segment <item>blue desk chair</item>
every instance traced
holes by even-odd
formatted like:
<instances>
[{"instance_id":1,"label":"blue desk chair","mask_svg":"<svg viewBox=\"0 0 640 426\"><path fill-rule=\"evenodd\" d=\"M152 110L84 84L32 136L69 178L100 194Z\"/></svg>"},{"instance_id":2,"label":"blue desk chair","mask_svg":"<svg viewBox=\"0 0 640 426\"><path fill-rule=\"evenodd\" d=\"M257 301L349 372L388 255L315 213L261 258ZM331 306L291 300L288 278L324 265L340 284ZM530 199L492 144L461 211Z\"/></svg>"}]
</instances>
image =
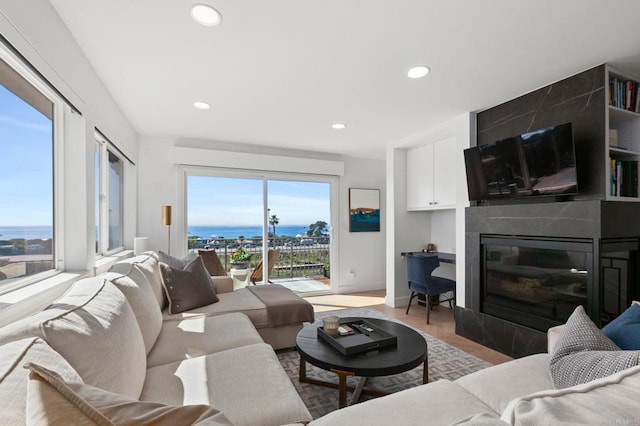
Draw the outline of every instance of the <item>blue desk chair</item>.
<instances>
[{"instance_id":1,"label":"blue desk chair","mask_svg":"<svg viewBox=\"0 0 640 426\"><path fill-rule=\"evenodd\" d=\"M449 301L449 307L453 309L452 303L455 299L455 291L456 285L455 281L445 278L432 276L432 272L441 265L437 256L430 256L410 255L406 255L408 282L411 293L409 303L407 307L406 314L408 314L412 301L416 294L425 294L427 312L426 321L429 325L430 312L432 307L432 301L430 296L438 296L444 293L453 292L452 297L441 301Z\"/></svg>"}]
</instances>

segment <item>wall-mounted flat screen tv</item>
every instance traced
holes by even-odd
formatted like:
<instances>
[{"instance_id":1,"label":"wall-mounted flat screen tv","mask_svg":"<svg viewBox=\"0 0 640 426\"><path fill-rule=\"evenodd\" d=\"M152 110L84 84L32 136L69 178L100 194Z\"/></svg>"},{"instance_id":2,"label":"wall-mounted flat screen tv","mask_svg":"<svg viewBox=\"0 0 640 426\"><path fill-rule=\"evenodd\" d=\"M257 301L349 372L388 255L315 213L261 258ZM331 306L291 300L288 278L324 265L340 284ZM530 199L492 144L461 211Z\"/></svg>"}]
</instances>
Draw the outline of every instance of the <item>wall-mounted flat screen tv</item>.
<instances>
[{"instance_id":1,"label":"wall-mounted flat screen tv","mask_svg":"<svg viewBox=\"0 0 640 426\"><path fill-rule=\"evenodd\" d=\"M574 141L571 123L565 123L467 149L464 151L469 195L470 200L475 201L491 199L574 194L578 192Z\"/></svg>"}]
</instances>

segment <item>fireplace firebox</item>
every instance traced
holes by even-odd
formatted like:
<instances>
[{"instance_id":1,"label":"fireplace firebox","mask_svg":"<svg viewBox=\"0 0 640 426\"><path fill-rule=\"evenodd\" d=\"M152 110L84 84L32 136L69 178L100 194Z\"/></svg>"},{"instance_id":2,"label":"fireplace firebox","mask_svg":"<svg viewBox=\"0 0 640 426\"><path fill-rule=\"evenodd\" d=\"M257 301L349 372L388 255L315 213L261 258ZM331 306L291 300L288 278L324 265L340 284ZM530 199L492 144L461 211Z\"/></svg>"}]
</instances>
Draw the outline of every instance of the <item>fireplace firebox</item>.
<instances>
[{"instance_id":1,"label":"fireplace firebox","mask_svg":"<svg viewBox=\"0 0 640 426\"><path fill-rule=\"evenodd\" d=\"M494 236L482 235L480 240L481 246L481 289L480 312L537 330L544 331L553 326L564 323L578 305L583 305L588 312L593 310L591 301L593 297L593 241L589 239L567 239L530 237Z\"/></svg>"},{"instance_id":2,"label":"fireplace firebox","mask_svg":"<svg viewBox=\"0 0 640 426\"><path fill-rule=\"evenodd\" d=\"M465 211L465 285L464 306L456 307L456 333L511 356L516 357L547 351L547 328L564 323L576 306L583 305L590 317L598 327L602 327L622 313L635 300L640 300L640 222L634 219L640 216L640 203L610 202L595 200L468 207Z\"/></svg>"}]
</instances>

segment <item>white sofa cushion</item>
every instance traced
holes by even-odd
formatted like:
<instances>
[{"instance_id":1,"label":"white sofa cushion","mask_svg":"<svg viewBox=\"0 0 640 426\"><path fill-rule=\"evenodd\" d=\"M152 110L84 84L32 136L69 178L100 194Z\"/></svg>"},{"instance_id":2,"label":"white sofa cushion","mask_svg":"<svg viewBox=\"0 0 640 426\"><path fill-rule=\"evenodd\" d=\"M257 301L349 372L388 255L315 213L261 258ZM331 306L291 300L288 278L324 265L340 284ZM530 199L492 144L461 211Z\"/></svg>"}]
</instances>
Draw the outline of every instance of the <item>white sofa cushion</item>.
<instances>
[{"instance_id":1,"label":"white sofa cushion","mask_svg":"<svg viewBox=\"0 0 640 426\"><path fill-rule=\"evenodd\" d=\"M584 425L588 424L597 425L619 424L623 425L636 424L640 418L640 365L609 376L583 384L563 389L543 391L513 400L502 414L501 419L506 422L513 425Z\"/></svg>"},{"instance_id":2,"label":"white sofa cushion","mask_svg":"<svg viewBox=\"0 0 640 426\"><path fill-rule=\"evenodd\" d=\"M552 352L559 337L564 327L564 325L560 325L548 329L547 332L547 352L550 353Z\"/></svg>"},{"instance_id":3,"label":"white sofa cushion","mask_svg":"<svg viewBox=\"0 0 640 426\"><path fill-rule=\"evenodd\" d=\"M220 301L217 303L203 306L173 315L166 310L163 313L163 320L168 321L200 316L209 316L239 312L245 313L249 317L256 328L270 327L272 325L269 320L265 304L246 288L227 293L218 294Z\"/></svg>"},{"instance_id":4,"label":"white sofa cushion","mask_svg":"<svg viewBox=\"0 0 640 426\"><path fill-rule=\"evenodd\" d=\"M512 399L538 391L549 389L553 387L548 373L549 363L549 354L536 354L493 366L462 377L454 381L494 410L499 413L503 411Z\"/></svg>"},{"instance_id":5,"label":"white sofa cushion","mask_svg":"<svg viewBox=\"0 0 640 426\"><path fill-rule=\"evenodd\" d=\"M310 423L309 426L334 426L339 425L360 426L383 425L404 426L427 425L446 425L468 419L471 416L482 413L498 414L456 383L446 380L441 380L353 405L330 413Z\"/></svg>"},{"instance_id":6,"label":"white sofa cushion","mask_svg":"<svg viewBox=\"0 0 640 426\"><path fill-rule=\"evenodd\" d=\"M160 402L172 405L195 404L208 404L222 411L235 426L280 425L311 420L311 416L292 384L271 347L264 343L259 343L177 362L153 367L148 370L144 388L140 399Z\"/></svg>"},{"instance_id":7,"label":"white sofa cushion","mask_svg":"<svg viewBox=\"0 0 640 426\"><path fill-rule=\"evenodd\" d=\"M154 347L147 359L148 368L159 365L182 360L225 350L257 343L263 343L262 339L248 317L241 313L230 313L222 315L207 317L203 316L190 318L179 321L167 321L162 325L162 329Z\"/></svg>"},{"instance_id":8,"label":"white sofa cushion","mask_svg":"<svg viewBox=\"0 0 640 426\"><path fill-rule=\"evenodd\" d=\"M143 337L147 354L150 352L160 332L162 325L162 313L159 307L152 288L147 278L140 268L136 267L138 263L144 263L144 256L139 256L135 258L127 259L112 266L109 273L103 275L114 284L122 291L130 305L134 313Z\"/></svg>"},{"instance_id":9,"label":"white sofa cushion","mask_svg":"<svg viewBox=\"0 0 640 426\"><path fill-rule=\"evenodd\" d=\"M470 416L450 425L451 426L505 426L509 424L502 421L497 415L490 413L482 413Z\"/></svg>"},{"instance_id":10,"label":"white sofa cushion","mask_svg":"<svg viewBox=\"0 0 640 426\"><path fill-rule=\"evenodd\" d=\"M41 337L56 351L61 354L78 373L86 383L134 398L138 398L143 387L146 368L146 352L143 339L134 314L123 293L113 284L104 277L96 277L81 280L73 284L69 291L45 310L6 326L0 329L0 344L28 337Z\"/></svg>"},{"instance_id":11,"label":"white sofa cushion","mask_svg":"<svg viewBox=\"0 0 640 426\"><path fill-rule=\"evenodd\" d=\"M45 342L41 338L32 337L12 342L0 346L0 424L7 426L23 425L27 422L25 416L27 400L28 371L22 367L26 362L34 362L56 371L65 381L81 383L82 380L76 371L56 352Z\"/></svg>"},{"instance_id":12,"label":"white sofa cushion","mask_svg":"<svg viewBox=\"0 0 640 426\"><path fill-rule=\"evenodd\" d=\"M82 383L68 383L55 372L33 363L29 363L25 366L31 371L28 382L27 425L59 424L64 425L80 425L84 424L95 425L153 425L157 426L192 425L231 425L224 415L212 407L206 405L170 406L154 402L142 402Z\"/></svg>"}]
</instances>

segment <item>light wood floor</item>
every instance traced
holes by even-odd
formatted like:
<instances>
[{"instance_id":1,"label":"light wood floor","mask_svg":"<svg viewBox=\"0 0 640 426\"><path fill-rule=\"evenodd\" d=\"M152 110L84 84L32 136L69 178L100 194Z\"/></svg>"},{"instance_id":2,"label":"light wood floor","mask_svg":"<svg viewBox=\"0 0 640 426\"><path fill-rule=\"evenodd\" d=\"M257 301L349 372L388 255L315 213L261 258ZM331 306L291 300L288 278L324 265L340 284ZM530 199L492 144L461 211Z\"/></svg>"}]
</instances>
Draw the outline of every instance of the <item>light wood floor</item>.
<instances>
[{"instance_id":1,"label":"light wood floor","mask_svg":"<svg viewBox=\"0 0 640 426\"><path fill-rule=\"evenodd\" d=\"M426 322L426 314L425 307L418 305L414 302L408 315L404 315L407 307L397 308L390 307L384 304L385 290L360 293L337 295L313 296L304 298L314 305L315 312L362 307L372 307L387 315L401 320L405 323L454 346L481 359L497 364L511 360L510 357L455 334L455 326L452 310L442 306L435 307L431 313L429 326Z\"/></svg>"}]
</instances>

